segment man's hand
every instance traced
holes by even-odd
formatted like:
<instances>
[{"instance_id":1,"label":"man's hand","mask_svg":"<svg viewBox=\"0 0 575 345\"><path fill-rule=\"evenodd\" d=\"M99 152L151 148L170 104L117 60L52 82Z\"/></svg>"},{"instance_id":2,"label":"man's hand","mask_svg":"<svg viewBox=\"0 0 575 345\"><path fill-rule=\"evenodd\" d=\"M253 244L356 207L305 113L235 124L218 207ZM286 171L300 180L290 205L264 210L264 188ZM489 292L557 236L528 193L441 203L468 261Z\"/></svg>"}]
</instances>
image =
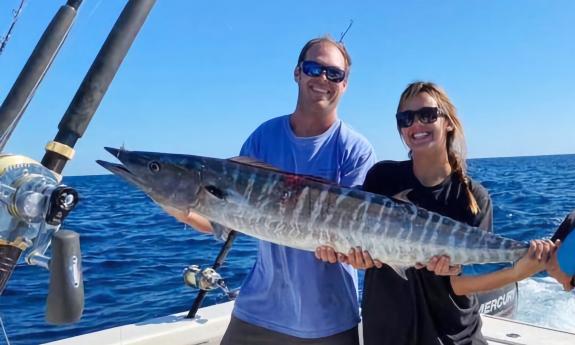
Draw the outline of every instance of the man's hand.
<instances>
[{"instance_id":1,"label":"man's hand","mask_svg":"<svg viewBox=\"0 0 575 345\"><path fill-rule=\"evenodd\" d=\"M338 262L342 263L346 263L357 269L366 269L374 267L381 268L383 264L378 260L373 260L370 255L367 251L362 251L361 247L351 248L347 255L340 253L336 253L332 247L328 246L321 246L316 249L315 254L316 258L325 262L334 263Z\"/></svg>"},{"instance_id":2,"label":"man's hand","mask_svg":"<svg viewBox=\"0 0 575 345\"><path fill-rule=\"evenodd\" d=\"M325 262L333 263L340 262L344 262L346 259L343 254L339 253L336 253L334 249L332 247L328 246L321 246L316 248L315 254L316 258Z\"/></svg>"}]
</instances>

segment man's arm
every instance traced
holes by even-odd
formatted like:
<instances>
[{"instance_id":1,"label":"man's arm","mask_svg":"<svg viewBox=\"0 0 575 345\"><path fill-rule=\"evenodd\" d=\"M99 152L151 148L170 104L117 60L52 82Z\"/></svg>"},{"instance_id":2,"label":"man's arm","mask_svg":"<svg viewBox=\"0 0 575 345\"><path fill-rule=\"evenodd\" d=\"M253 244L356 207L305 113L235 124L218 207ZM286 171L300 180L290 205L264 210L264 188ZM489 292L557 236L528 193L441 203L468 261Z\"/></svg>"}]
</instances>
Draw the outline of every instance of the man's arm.
<instances>
[{"instance_id":1,"label":"man's arm","mask_svg":"<svg viewBox=\"0 0 575 345\"><path fill-rule=\"evenodd\" d=\"M190 212L186 213L176 209L168 207L162 208L169 214L174 217L179 221L188 225L201 232L208 233L213 233L213 229L212 225L208 219L196 213L190 211Z\"/></svg>"}]
</instances>

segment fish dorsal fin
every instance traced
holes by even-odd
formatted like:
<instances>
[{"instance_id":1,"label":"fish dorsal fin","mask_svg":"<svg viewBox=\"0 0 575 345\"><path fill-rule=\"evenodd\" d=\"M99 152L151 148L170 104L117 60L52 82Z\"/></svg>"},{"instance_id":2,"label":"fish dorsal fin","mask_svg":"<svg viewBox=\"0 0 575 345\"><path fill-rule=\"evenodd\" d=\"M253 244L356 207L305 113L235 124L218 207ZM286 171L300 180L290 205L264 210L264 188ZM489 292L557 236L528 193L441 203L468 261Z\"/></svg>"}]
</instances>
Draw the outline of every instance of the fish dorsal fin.
<instances>
[{"instance_id":1,"label":"fish dorsal fin","mask_svg":"<svg viewBox=\"0 0 575 345\"><path fill-rule=\"evenodd\" d=\"M283 172L283 171L276 167L272 165L252 158L244 156L236 156L238 157L234 157L227 159L229 160L238 163L246 165L273 171L278 172Z\"/></svg>"},{"instance_id":2,"label":"fish dorsal fin","mask_svg":"<svg viewBox=\"0 0 575 345\"><path fill-rule=\"evenodd\" d=\"M303 177L309 180L317 182L324 184L336 186L340 186L338 184L334 182L323 178L310 175L296 175L302 177Z\"/></svg>"},{"instance_id":3,"label":"fish dorsal fin","mask_svg":"<svg viewBox=\"0 0 575 345\"><path fill-rule=\"evenodd\" d=\"M317 182L337 186L337 184L332 181L327 180L323 178L310 175L296 174L287 172L280 169L272 165L249 157L243 156L233 157L227 160L254 167L285 174L292 175L308 179Z\"/></svg>"}]
</instances>

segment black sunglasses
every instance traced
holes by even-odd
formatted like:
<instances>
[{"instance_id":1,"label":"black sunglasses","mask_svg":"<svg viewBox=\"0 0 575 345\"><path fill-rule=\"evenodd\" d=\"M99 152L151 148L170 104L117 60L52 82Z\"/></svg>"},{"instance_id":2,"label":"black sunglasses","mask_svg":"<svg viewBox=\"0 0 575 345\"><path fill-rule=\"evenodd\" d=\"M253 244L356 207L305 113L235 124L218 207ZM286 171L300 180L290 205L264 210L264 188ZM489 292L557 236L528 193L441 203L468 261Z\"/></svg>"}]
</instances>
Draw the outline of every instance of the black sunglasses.
<instances>
[{"instance_id":1,"label":"black sunglasses","mask_svg":"<svg viewBox=\"0 0 575 345\"><path fill-rule=\"evenodd\" d=\"M331 66L325 66L314 61L307 60L301 63L301 68L304 74L310 77L320 77L325 70L326 79L335 83L341 83L345 78L346 72L337 67Z\"/></svg>"},{"instance_id":2,"label":"black sunglasses","mask_svg":"<svg viewBox=\"0 0 575 345\"><path fill-rule=\"evenodd\" d=\"M439 108L435 107L424 107L417 110L410 110L396 113L396 118L398 127L403 128L407 128L413 125L416 116L420 122L425 124L429 124L433 123L437 121L438 117L443 116Z\"/></svg>"}]
</instances>

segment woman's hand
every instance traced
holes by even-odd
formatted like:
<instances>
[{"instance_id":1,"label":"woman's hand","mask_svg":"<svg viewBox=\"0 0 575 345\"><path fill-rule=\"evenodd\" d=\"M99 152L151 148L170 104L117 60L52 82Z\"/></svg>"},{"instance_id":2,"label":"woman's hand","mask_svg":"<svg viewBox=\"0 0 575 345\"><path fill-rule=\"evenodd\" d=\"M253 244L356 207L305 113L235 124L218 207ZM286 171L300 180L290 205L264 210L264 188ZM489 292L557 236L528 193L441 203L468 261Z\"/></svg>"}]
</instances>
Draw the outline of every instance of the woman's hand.
<instances>
[{"instance_id":1,"label":"woman's hand","mask_svg":"<svg viewBox=\"0 0 575 345\"><path fill-rule=\"evenodd\" d=\"M368 251L362 251L362 247L351 248L347 255L348 263L353 267L357 269L367 269L375 267L380 269L384 264L378 260L373 260L371 256Z\"/></svg>"},{"instance_id":2,"label":"woman's hand","mask_svg":"<svg viewBox=\"0 0 575 345\"><path fill-rule=\"evenodd\" d=\"M447 276L458 275L461 271L461 265L450 265L450 257L445 255L440 256L435 256L431 258L429 262L425 265L420 263L416 263L415 268L418 269L427 268L428 271L433 272L437 275L443 276Z\"/></svg>"}]
</instances>

